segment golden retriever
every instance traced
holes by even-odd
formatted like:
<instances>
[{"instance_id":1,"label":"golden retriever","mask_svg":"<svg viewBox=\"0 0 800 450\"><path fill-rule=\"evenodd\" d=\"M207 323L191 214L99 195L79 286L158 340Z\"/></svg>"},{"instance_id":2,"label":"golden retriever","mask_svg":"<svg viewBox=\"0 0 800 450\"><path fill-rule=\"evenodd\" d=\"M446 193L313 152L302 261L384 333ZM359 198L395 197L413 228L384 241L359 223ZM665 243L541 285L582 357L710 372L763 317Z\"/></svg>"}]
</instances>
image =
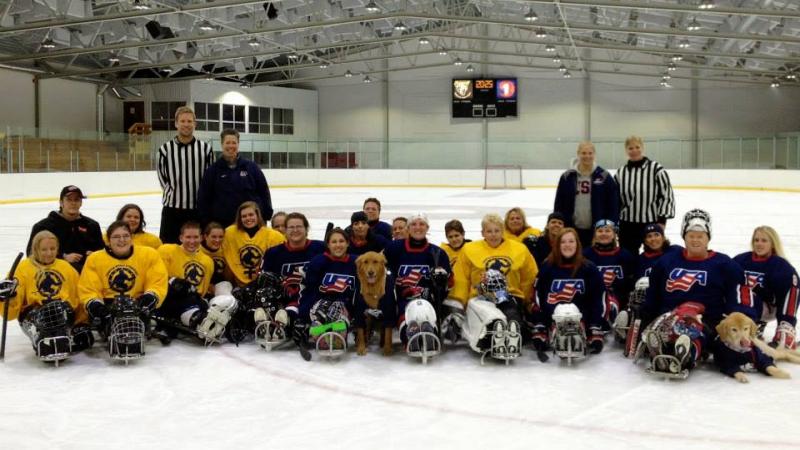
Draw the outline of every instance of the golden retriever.
<instances>
[{"instance_id":1,"label":"golden retriever","mask_svg":"<svg viewBox=\"0 0 800 450\"><path fill-rule=\"evenodd\" d=\"M379 309L379 302L385 296L386 270L386 258L382 253L372 252L367 252L356 259L357 273L360 284L360 294L369 309ZM357 354L364 356L367 352L367 338L378 325L378 320L373 318L370 314L365 314L366 328L356 328L356 344ZM392 327L385 327L381 336L381 343L384 356L389 356L393 353L392 346Z\"/></svg>"},{"instance_id":2,"label":"golden retriever","mask_svg":"<svg viewBox=\"0 0 800 450\"><path fill-rule=\"evenodd\" d=\"M783 360L800 364L800 352L784 349L774 349L757 337L757 326L753 320L741 313L735 312L725 317L716 327L721 344L744 355L756 355L756 348L775 361ZM766 374L778 378L791 378L790 374L771 363L765 367ZM738 381L744 383L750 382L742 370L734 372L733 377ZM719 358L718 364L722 367L723 359ZM718 356L715 352L715 361ZM747 350L752 348L752 352Z\"/></svg>"}]
</instances>

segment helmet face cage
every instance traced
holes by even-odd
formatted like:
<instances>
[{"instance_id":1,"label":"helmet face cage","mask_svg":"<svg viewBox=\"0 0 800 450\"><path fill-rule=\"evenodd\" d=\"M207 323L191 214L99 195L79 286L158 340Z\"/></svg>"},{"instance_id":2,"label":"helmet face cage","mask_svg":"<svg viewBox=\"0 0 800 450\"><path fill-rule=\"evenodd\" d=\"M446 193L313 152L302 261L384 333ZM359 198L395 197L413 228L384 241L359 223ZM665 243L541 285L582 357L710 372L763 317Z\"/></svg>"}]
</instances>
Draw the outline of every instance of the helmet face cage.
<instances>
[{"instance_id":1,"label":"helmet face cage","mask_svg":"<svg viewBox=\"0 0 800 450\"><path fill-rule=\"evenodd\" d=\"M698 219L706 223L704 223L710 238L711 232L711 218L710 214L706 211L701 209L692 209L685 214L683 218L682 229L681 235L685 236L693 220Z\"/></svg>"},{"instance_id":2,"label":"helmet face cage","mask_svg":"<svg viewBox=\"0 0 800 450\"><path fill-rule=\"evenodd\" d=\"M508 299L507 286L506 278L500 271L493 269L489 269L484 274L478 286L479 293L491 300L498 302Z\"/></svg>"}]
</instances>

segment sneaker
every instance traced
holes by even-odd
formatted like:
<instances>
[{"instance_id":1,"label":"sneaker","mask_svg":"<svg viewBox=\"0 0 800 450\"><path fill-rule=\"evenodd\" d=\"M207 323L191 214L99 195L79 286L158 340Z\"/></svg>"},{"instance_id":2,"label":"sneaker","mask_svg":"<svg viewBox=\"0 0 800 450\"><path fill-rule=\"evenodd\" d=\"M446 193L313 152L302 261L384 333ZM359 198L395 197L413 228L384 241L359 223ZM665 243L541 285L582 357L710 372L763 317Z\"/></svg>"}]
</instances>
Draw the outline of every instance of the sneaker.
<instances>
[{"instance_id":1,"label":"sneaker","mask_svg":"<svg viewBox=\"0 0 800 450\"><path fill-rule=\"evenodd\" d=\"M675 355L676 361L670 364L670 372L674 373L678 373L685 368L689 368L689 362L691 350L691 341L688 335L683 334L678 337L675 343L674 350L675 348Z\"/></svg>"}]
</instances>

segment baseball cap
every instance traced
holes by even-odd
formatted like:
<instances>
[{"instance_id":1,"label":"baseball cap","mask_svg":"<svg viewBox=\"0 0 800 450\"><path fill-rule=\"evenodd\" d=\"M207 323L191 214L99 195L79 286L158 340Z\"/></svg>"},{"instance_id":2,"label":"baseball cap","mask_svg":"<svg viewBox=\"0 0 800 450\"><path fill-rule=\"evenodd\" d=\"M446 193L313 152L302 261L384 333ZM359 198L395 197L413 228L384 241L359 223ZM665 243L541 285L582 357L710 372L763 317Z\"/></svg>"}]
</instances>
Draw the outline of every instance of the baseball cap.
<instances>
[{"instance_id":1,"label":"baseball cap","mask_svg":"<svg viewBox=\"0 0 800 450\"><path fill-rule=\"evenodd\" d=\"M77 193L80 197L80 198L85 199L87 198L83 193L80 188L74 185L69 185L62 188L59 199L60 200L67 196L68 195L73 193Z\"/></svg>"}]
</instances>

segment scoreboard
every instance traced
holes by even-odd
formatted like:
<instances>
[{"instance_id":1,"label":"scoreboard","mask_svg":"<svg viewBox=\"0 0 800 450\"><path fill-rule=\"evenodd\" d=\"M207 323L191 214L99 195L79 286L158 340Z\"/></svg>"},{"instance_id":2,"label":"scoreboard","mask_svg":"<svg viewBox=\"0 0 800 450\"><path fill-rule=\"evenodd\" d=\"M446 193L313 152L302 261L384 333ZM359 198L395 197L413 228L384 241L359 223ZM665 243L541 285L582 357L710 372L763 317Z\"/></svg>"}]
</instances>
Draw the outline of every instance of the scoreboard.
<instances>
[{"instance_id":1,"label":"scoreboard","mask_svg":"<svg viewBox=\"0 0 800 450\"><path fill-rule=\"evenodd\" d=\"M452 118L517 117L517 78L475 78L473 79L452 79Z\"/></svg>"}]
</instances>

